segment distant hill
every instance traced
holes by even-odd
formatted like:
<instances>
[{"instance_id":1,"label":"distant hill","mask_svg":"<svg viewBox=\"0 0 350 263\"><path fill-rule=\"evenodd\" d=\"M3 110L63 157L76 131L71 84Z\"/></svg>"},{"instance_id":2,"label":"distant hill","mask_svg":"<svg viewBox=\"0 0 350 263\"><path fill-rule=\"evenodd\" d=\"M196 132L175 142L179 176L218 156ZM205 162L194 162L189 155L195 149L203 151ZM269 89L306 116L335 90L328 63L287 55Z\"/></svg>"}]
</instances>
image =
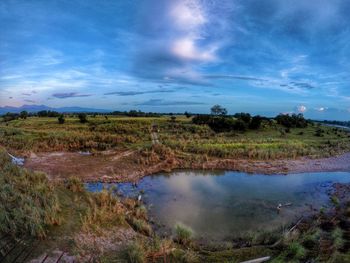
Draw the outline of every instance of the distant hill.
<instances>
[{"instance_id":1,"label":"distant hill","mask_svg":"<svg viewBox=\"0 0 350 263\"><path fill-rule=\"evenodd\" d=\"M32 113L34 113L43 110L48 110L55 111L63 113L85 112L100 112L98 113L110 112L109 110L101 109L88 108L78 107L65 107L55 108L44 105L22 105L24 106L16 107L8 106L0 107L0 115L5 114L8 112L14 113L18 113L22 111L26 111Z\"/></svg>"}]
</instances>

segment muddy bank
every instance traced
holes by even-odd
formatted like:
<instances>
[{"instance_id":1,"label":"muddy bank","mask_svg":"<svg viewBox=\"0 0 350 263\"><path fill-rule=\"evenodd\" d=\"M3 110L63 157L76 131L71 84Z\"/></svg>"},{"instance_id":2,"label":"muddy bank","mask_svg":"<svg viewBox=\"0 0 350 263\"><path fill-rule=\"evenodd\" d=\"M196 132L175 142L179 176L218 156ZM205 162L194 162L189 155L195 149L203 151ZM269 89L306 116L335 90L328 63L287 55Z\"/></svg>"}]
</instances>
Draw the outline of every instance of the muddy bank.
<instances>
[{"instance_id":1,"label":"muddy bank","mask_svg":"<svg viewBox=\"0 0 350 263\"><path fill-rule=\"evenodd\" d=\"M319 172L350 171L350 152L336 157L318 159L302 158L294 160L280 160L262 161L242 159L220 159L198 160L189 160L183 157L179 158L174 156L162 158L155 158L152 162L138 151L130 151L114 151L102 152L91 154L86 154L71 152L59 152L31 154L26 160L24 166L31 170L41 171L47 173L50 179L56 180L65 179L75 175L86 182L102 181L107 182L121 182L136 181L144 176L164 171L169 171L173 169L218 169L239 171L251 173L272 174L302 173L309 172Z\"/></svg>"}]
</instances>

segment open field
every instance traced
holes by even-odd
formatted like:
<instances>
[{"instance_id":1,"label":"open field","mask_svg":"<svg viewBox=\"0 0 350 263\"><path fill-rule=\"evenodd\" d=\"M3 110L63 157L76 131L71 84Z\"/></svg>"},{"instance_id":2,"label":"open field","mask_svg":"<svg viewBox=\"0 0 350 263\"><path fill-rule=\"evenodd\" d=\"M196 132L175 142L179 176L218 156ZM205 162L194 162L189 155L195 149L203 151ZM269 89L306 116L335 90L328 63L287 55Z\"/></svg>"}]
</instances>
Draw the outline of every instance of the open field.
<instances>
[{"instance_id":1,"label":"open field","mask_svg":"<svg viewBox=\"0 0 350 263\"><path fill-rule=\"evenodd\" d=\"M215 168L264 173L278 173L312 171L329 170L345 170L349 163L343 158L345 162L330 159L331 163L323 160L320 168L319 161L310 159L333 156L347 152L350 148L350 142L348 133L340 129L325 126L311 125L305 128L295 128L287 129L277 123L264 121L260 129L256 130L237 131L216 133L206 125L197 125L192 123L190 118L183 116L177 116L175 122L166 116L154 118L108 116L88 116L88 123L80 123L78 117L66 117L65 124L59 124L56 118L33 117L0 123L0 145L4 146L11 153L27 157L25 166L33 170L39 170L45 172L52 178L68 178L75 175L86 181L136 181L143 176L165 170L180 168L215 169ZM157 136L159 143L152 144L152 130Z\"/></svg>"},{"instance_id":2,"label":"open field","mask_svg":"<svg viewBox=\"0 0 350 263\"><path fill-rule=\"evenodd\" d=\"M238 132L215 133L208 126L192 124L190 119L180 115L173 123L168 117L152 118L136 118L108 116L108 120L104 116L88 117L88 123L80 123L77 118L67 117L64 124L59 124L56 118L44 118L32 117L24 120L20 119L0 124L1 145L21 153L36 152L69 151L79 151L83 150L98 151L104 150L147 149L151 147L151 138L150 133L152 124L158 125L159 131L159 140L172 150L184 153L198 154L223 158L275 159L288 158L296 158L302 156L325 157L344 152L350 149L349 135L339 129L324 126L310 125L306 128L294 128L285 133L285 128L277 124L263 124L259 130L249 130L245 132ZM323 132L320 137L315 134L320 128Z\"/></svg>"}]
</instances>

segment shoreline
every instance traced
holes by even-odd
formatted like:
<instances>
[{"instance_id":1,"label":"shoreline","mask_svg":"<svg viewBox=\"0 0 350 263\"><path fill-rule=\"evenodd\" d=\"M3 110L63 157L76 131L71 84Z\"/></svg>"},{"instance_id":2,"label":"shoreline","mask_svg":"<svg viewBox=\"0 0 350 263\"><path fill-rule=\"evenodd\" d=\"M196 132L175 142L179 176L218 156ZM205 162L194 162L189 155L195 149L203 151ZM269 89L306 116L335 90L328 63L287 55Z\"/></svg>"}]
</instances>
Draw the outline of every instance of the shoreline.
<instances>
[{"instance_id":1,"label":"shoreline","mask_svg":"<svg viewBox=\"0 0 350 263\"><path fill-rule=\"evenodd\" d=\"M84 155L74 152L58 152L31 154L25 161L24 167L30 170L43 172L46 173L51 180L64 180L74 176L79 178L84 182L102 182L109 183L136 182L144 177L162 172L170 172L177 169L214 170L225 170L250 173L253 174L278 175L282 175L302 173L325 172L345 172L350 171L350 152L327 158L312 159L309 157L303 157L296 159L287 159L266 161L262 160L236 159L222 159L214 158L207 160L193 161L173 156L150 163L144 163L142 157L135 151L125 151L121 152L113 152Z\"/></svg>"}]
</instances>

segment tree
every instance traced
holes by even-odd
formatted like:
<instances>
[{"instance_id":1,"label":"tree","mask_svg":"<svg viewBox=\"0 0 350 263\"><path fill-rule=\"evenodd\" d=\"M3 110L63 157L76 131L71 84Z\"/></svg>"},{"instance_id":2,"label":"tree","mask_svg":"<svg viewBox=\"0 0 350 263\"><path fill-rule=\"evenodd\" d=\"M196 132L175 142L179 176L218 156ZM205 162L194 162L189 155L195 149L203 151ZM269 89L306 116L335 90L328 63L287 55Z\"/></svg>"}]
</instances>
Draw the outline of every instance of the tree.
<instances>
[{"instance_id":1,"label":"tree","mask_svg":"<svg viewBox=\"0 0 350 263\"><path fill-rule=\"evenodd\" d=\"M62 113L58 118L58 120L59 124L63 124L65 121L64 115Z\"/></svg>"},{"instance_id":2,"label":"tree","mask_svg":"<svg viewBox=\"0 0 350 263\"><path fill-rule=\"evenodd\" d=\"M20 118L25 119L28 117L28 112L26 111L21 111L20 114Z\"/></svg>"},{"instance_id":3,"label":"tree","mask_svg":"<svg viewBox=\"0 0 350 263\"><path fill-rule=\"evenodd\" d=\"M9 112L4 115L3 116L3 121L6 122L7 122L18 119L19 117L20 116L16 113L11 113Z\"/></svg>"},{"instance_id":4,"label":"tree","mask_svg":"<svg viewBox=\"0 0 350 263\"><path fill-rule=\"evenodd\" d=\"M211 114L213 115L217 115L215 116L223 115L221 116L227 115L227 110L221 106L219 105L214 105L211 109Z\"/></svg>"},{"instance_id":5,"label":"tree","mask_svg":"<svg viewBox=\"0 0 350 263\"><path fill-rule=\"evenodd\" d=\"M191 114L189 112L185 111L184 116L185 114L186 118L190 118L191 116Z\"/></svg>"},{"instance_id":6,"label":"tree","mask_svg":"<svg viewBox=\"0 0 350 263\"><path fill-rule=\"evenodd\" d=\"M254 116L251 120L250 125L249 123L249 128L255 130L259 129L261 125L262 121L263 118L261 116L257 115L258 116Z\"/></svg>"},{"instance_id":7,"label":"tree","mask_svg":"<svg viewBox=\"0 0 350 263\"><path fill-rule=\"evenodd\" d=\"M86 123L87 121L87 117L86 113L80 113L79 112L78 117L81 123Z\"/></svg>"},{"instance_id":8,"label":"tree","mask_svg":"<svg viewBox=\"0 0 350 263\"><path fill-rule=\"evenodd\" d=\"M249 113L245 113L241 112L242 113L237 113L233 116L236 118L241 120L247 124L249 124L251 120L251 115Z\"/></svg>"}]
</instances>

